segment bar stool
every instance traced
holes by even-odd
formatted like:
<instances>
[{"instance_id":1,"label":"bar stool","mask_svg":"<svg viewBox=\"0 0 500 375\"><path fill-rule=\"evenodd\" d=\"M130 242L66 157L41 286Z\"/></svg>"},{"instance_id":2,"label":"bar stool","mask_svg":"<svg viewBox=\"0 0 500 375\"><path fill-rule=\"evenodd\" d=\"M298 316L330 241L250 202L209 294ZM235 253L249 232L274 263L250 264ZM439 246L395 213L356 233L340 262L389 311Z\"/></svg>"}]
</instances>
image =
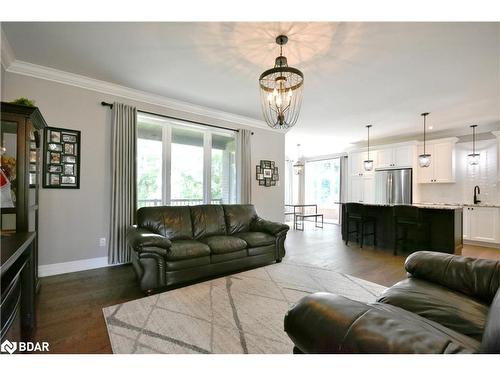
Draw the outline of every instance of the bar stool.
<instances>
[{"instance_id":1,"label":"bar stool","mask_svg":"<svg viewBox=\"0 0 500 375\"><path fill-rule=\"evenodd\" d=\"M406 247L411 241L408 240L408 233L412 231L416 237L413 242L414 250L418 250L419 245L425 244L424 250L428 250L430 243L430 227L429 223L424 221L421 214L421 210L417 207L406 205L398 205L393 207L393 213L395 226L394 233L395 237L394 250L394 255L397 255L398 246L401 241L403 246ZM424 241L419 241L419 236L423 233ZM402 232L402 237L399 236L400 232Z\"/></svg>"},{"instance_id":2,"label":"bar stool","mask_svg":"<svg viewBox=\"0 0 500 375\"><path fill-rule=\"evenodd\" d=\"M351 233L356 233L356 239L359 244L361 248L363 248L364 238L366 236L373 236L373 243L376 247L376 218L366 215L366 208L363 204L357 203L346 203L346 228L347 230L345 242L347 246L348 244ZM365 224L372 224L372 232L368 233L365 233ZM351 230L350 225L353 221L356 225L355 230Z\"/></svg>"}]
</instances>

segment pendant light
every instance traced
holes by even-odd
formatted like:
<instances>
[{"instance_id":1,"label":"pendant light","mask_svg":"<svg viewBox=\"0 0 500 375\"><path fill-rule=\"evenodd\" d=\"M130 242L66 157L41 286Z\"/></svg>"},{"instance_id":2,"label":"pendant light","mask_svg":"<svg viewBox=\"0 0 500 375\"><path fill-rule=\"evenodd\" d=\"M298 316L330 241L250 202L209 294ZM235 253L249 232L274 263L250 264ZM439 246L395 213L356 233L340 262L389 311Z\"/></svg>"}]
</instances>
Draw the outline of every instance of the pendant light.
<instances>
[{"instance_id":1,"label":"pendant light","mask_svg":"<svg viewBox=\"0 0 500 375\"><path fill-rule=\"evenodd\" d=\"M423 154L419 155L418 159L420 167L429 167L431 163L431 154L426 153L426 118L428 114L430 113L426 112L421 114L423 118L424 141L423 146Z\"/></svg>"},{"instance_id":2,"label":"pendant light","mask_svg":"<svg viewBox=\"0 0 500 375\"><path fill-rule=\"evenodd\" d=\"M300 151L300 144L297 144L297 160L295 164L293 165L294 173L297 175L301 175L303 172L305 168L305 167L304 163L299 159L301 158Z\"/></svg>"},{"instance_id":3,"label":"pendant light","mask_svg":"<svg viewBox=\"0 0 500 375\"><path fill-rule=\"evenodd\" d=\"M367 171L372 171L373 167L373 161L374 160L370 159L370 129L372 126L373 125L368 125L366 126L368 135L367 138L367 160L364 161L364 170Z\"/></svg>"},{"instance_id":4,"label":"pendant light","mask_svg":"<svg viewBox=\"0 0 500 375\"><path fill-rule=\"evenodd\" d=\"M304 77L303 73L295 67L288 66L287 58L283 55L283 47L288 41L287 35L281 35L276 38L276 42L280 47L280 55L276 58L274 67L263 72L259 79L259 83L261 95L261 103L263 115L266 122L271 128L282 129L287 129L295 125L298 119L302 100L302 96Z\"/></svg>"},{"instance_id":5,"label":"pendant light","mask_svg":"<svg viewBox=\"0 0 500 375\"><path fill-rule=\"evenodd\" d=\"M473 134L473 149L471 154L468 154L468 161L469 165L478 165L480 160L480 154L475 152L476 133L476 129L477 125L471 125L470 127L472 128Z\"/></svg>"}]
</instances>

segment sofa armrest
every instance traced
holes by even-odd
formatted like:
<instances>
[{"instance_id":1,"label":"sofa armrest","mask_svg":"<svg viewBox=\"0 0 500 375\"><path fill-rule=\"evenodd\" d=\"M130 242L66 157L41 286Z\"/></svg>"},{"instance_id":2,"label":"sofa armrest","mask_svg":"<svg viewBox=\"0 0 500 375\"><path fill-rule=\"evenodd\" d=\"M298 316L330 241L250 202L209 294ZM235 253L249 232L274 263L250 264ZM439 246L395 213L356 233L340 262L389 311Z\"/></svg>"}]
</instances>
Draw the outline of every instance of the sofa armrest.
<instances>
[{"instance_id":1,"label":"sofa armrest","mask_svg":"<svg viewBox=\"0 0 500 375\"><path fill-rule=\"evenodd\" d=\"M274 222L257 217L251 224L251 231L258 232L265 232L272 235L276 236L281 232L286 232L290 229L288 225L282 223Z\"/></svg>"},{"instance_id":2,"label":"sofa armrest","mask_svg":"<svg viewBox=\"0 0 500 375\"><path fill-rule=\"evenodd\" d=\"M427 251L422 251L411 254L407 259L405 263L405 270L413 277L426 280L481 300L490 304L500 286L500 261L474 258Z\"/></svg>"},{"instance_id":3,"label":"sofa armrest","mask_svg":"<svg viewBox=\"0 0 500 375\"><path fill-rule=\"evenodd\" d=\"M130 247L135 251L139 253L144 252L153 252L158 253L162 255L166 255L168 250L172 244L170 240L165 237L151 232L146 229L142 228L138 228L135 226L133 226L128 229L127 234L127 242Z\"/></svg>"},{"instance_id":4,"label":"sofa armrest","mask_svg":"<svg viewBox=\"0 0 500 375\"><path fill-rule=\"evenodd\" d=\"M368 304L352 300L342 296L328 293L315 293L305 297L289 310L285 317L285 330L300 352L312 354L333 353L382 354L415 353L466 353L477 352L479 348L479 342L471 338L446 328L439 324L397 307L381 303L372 303Z\"/></svg>"}]
</instances>

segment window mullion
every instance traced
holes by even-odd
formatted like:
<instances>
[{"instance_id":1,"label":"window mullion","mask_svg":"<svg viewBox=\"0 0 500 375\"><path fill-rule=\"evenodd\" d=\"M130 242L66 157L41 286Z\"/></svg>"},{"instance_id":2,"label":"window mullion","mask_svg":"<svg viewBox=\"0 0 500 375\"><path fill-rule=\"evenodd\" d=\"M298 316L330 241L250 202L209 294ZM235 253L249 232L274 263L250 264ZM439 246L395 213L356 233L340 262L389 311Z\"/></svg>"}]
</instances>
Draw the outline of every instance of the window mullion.
<instances>
[{"instance_id":1,"label":"window mullion","mask_svg":"<svg viewBox=\"0 0 500 375\"><path fill-rule=\"evenodd\" d=\"M169 125L165 125L162 130L162 143L163 147L162 164L162 197L164 205L171 205L171 155L172 127Z\"/></svg>"},{"instance_id":2,"label":"window mullion","mask_svg":"<svg viewBox=\"0 0 500 375\"><path fill-rule=\"evenodd\" d=\"M212 200L211 193L211 156L212 138L212 134L208 131L204 131L204 142L203 175L204 176L203 180L204 202L206 204L210 204Z\"/></svg>"}]
</instances>

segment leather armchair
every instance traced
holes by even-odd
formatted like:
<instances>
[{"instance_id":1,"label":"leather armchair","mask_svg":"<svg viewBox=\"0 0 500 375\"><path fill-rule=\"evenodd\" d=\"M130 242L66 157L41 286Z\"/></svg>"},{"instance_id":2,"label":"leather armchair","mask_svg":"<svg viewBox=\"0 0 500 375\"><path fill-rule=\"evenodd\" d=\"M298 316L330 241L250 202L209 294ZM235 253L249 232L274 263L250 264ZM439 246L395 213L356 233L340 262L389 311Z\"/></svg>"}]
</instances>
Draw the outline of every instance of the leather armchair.
<instances>
[{"instance_id":1,"label":"leather armchair","mask_svg":"<svg viewBox=\"0 0 500 375\"><path fill-rule=\"evenodd\" d=\"M409 274L409 278L400 282L383 292L376 302L367 304L329 293L318 293L305 297L289 310L285 318L285 330L296 346L295 352L316 353L500 353L500 272L500 262L429 252L417 252L408 257L405 267Z\"/></svg>"}]
</instances>

